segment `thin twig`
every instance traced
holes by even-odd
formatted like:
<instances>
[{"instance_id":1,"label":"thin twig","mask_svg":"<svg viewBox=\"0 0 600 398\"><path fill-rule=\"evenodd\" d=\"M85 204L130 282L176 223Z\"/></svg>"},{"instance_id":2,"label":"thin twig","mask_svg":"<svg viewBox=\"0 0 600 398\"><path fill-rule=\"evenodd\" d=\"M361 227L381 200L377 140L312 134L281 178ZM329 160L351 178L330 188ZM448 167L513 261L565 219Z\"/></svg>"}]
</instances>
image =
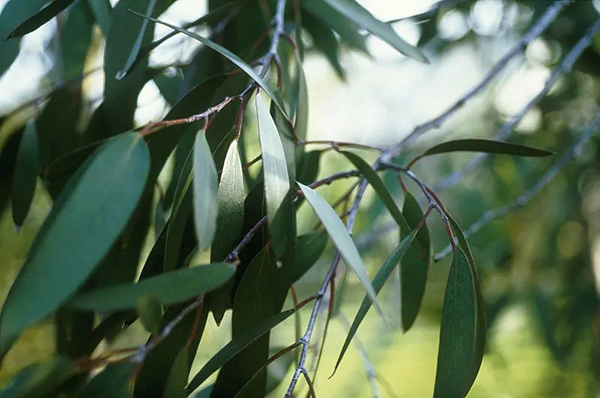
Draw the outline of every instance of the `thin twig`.
<instances>
[{"instance_id":1,"label":"thin twig","mask_svg":"<svg viewBox=\"0 0 600 398\"><path fill-rule=\"evenodd\" d=\"M578 139L569 150L564 153L561 158L551 165L538 181L528 190L506 205L497 208L486 212L474 223L468 228L464 232L465 237L467 238L475 234L490 222L498 218L502 217L515 210L522 207L535 197L563 168L581 152L583 148L600 126L600 111L582 133ZM451 248L447 247L434 256L434 261L438 261L443 258L451 252Z\"/></svg>"},{"instance_id":2,"label":"thin twig","mask_svg":"<svg viewBox=\"0 0 600 398\"><path fill-rule=\"evenodd\" d=\"M573 65L588 46L592 43L592 39L600 30L600 20L598 20L579 40L564 58L560 64L552 70L551 74L538 94L507 122L501 128L495 136L495 140L505 140L516 127L525 115L538 103L544 98L562 75L570 71ZM466 174L473 170L487 158L488 154L478 154L471 159L466 165L438 183L436 187L437 192L443 190L455 185L464 178Z\"/></svg>"}]
</instances>

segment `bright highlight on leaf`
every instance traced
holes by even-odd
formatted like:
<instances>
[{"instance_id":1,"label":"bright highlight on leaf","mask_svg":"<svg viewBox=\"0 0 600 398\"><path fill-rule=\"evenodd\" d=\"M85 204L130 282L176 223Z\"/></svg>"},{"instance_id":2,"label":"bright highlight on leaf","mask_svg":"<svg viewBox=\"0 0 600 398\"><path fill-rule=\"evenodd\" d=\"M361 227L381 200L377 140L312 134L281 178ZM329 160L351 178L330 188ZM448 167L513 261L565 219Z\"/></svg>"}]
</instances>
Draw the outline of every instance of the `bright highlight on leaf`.
<instances>
[{"instance_id":1,"label":"bright highlight on leaf","mask_svg":"<svg viewBox=\"0 0 600 398\"><path fill-rule=\"evenodd\" d=\"M200 244L203 249L207 249L211 246L215 233L219 208L217 199L218 179L216 167L204 131L199 131L196 135L194 146L194 177L193 181L194 203L194 212L196 231Z\"/></svg>"},{"instance_id":2,"label":"bright highlight on leaf","mask_svg":"<svg viewBox=\"0 0 600 398\"><path fill-rule=\"evenodd\" d=\"M149 168L149 157L146 145L139 133L125 133L108 141L81 167L62 192L37 236L27 260L10 290L0 318L0 353L4 353L25 328L39 322L58 308L82 285L112 246L126 225L136 207L145 186Z\"/></svg>"},{"instance_id":3,"label":"bright highlight on leaf","mask_svg":"<svg viewBox=\"0 0 600 398\"><path fill-rule=\"evenodd\" d=\"M259 136L262 153L262 159L264 176L265 194L267 208L268 226L274 250L279 256L285 249L287 238L286 229L282 221L292 218L282 212L291 212L291 208L287 207L284 201L289 200L290 183L284 151L280 136L276 126L261 96L258 93L255 98L257 112Z\"/></svg>"},{"instance_id":4,"label":"bright highlight on leaf","mask_svg":"<svg viewBox=\"0 0 600 398\"><path fill-rule=\"evenodd\" d=\"M391 274L410 246L416 235L419 230L413 230L403 239L386 260L378 271L373 280L373 289L375 290L375 294L378 294L385 283L389 278ZM371 306L371 300L366 296L363 300L359 309L351 326L338 358L332 375L335 373L351 341Z\"/></svg>"},{"instance_id":5,"label":"bright highlight on leaf","mask_svg":"<svg viewBox=\"0 0 600 398\"><path fill-rule=\"evenodd\" d=\"M316 192L307 186L298 183L304 196L320 219L346 263L356 275L366 291L368 297L372 302L381 316L385 319L383 311L376 297L376 293L372 285L366 272L365 266L355 245L341 220L332 207Z\"/></svg>"}]
</instances>

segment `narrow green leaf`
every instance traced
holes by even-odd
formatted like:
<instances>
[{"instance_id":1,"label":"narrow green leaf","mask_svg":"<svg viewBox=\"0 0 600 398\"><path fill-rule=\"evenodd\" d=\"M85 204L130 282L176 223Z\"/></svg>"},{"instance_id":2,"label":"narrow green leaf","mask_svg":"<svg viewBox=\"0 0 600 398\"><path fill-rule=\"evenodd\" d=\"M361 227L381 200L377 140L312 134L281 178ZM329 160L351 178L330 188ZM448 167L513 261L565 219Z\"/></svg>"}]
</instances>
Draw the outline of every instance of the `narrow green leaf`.
<instances>
[{"instance_id":1,"label":"narrow green leaf","mask_svg":"<svg viewBox=\"0 0 600 398\"><path fill-rule=\"evenodd\" d=\"M400 264L400 289L401 299L400 304L402 328L405 332L409 330L413 324L418 314L426 286L428 270L431 257L431 252L429 232L426 223L423 223L413 243L404 256ZM412 229L416 228L423 218L423 213L417 201L412 194L406 191L403 209L403 214ZM401 236L404 237L407 232L402 230Z\"/></svg>"},{"instance_id":2,"label":"narrow green leaf","mask_svg":"<svg viewBox=\"0 0 600 398\"><path fill-rule=\"evenodd\" d=\"M527 157L543 157L553 155L553 153L545 150L522 145L499 141L483 139L461 139L446 142L434 146L425 151L425 152L417 158L433 155L452 152L480 152L496 154L503 154Z\"/></svg>"},{"instance_id":3,"label":"narrow green leaf","mask_svg":"<svg viewBox=\"0 0 600 398\"><path fill-rule=\"evenodd\" d=\"M116 79L120 80L127 76L133 67L141 48L144 41L144 36L146 35L146 31L149 21L147 18L145 18L142 23L138 34L136 38L130 53L124 66L116 75ZM149 0L146 12L146 17L147 17L151 17L154 12L157 0Z\"/></svg>"},{"instance_id":4,"label":"narrow green leaf","mask_svg":"<svg viewBox=\"0 0 600 398\"><path fill-rule=\"evenodd\" d=\"M478 273L471 250L464 234L461 228L454 218L450 214L446 214L453 230L459 246L467 256L473 277L473 282L476 294L477 302L477 312L475 320L476 328L473 357L470 369L469 380L471 385L475 380L481 365L484 352L486 335L485 305L480 285Z\"/></svg>"},{"instance_id":5,"label":"narrow green leaf","mask_svg":"<svg viewBox=\"0 0 600 398\"><path fill-rule=\"evenodd\" d=\"M187 347L184 347L177 356L174 362L168 377L163 396L163 398L186 398L188 395L186 391L186 388L189 371L189 355Z\"/></svg>"},{"instance_id":6,"label":"narrow green leaf","mask_svg":"<svg viewBox=\"0 0 600 398\"><path fill-rule=\"evenodd\" d=\"M324 251L328 241L327 234L322 231L313 231L298 237L297 240L294 261L289 263L284 262L280 270L281 285L287 291L291 285L298 281L317 261L321 256Z\"/></svg>"},{"instance_id":7,"label":"narrow green leaf","mask_svg":"<svg viewBox=\"0 0 600 398\"><path fill-rule=\"evenodd\" d=\"M258 324L245 332L242 336L232 340L207 361L201 369L193 378L188 385L187 390L189 394L194 391L215 372L231 359L235 357L238 353L276 326L288 318L297 311L297 308L293 308L270 317L262 321Z\"/></svg>"},{"instance_id":8,"label":"narrow green leaf","mask_svg":"<svg viewBox=\"0 0 600 398\"><path fill-rule=\"evenodd\" d=\"M356 275L366 291L368 298L372 301L380 315L385 319L383 311L376 297L376 293L372 285L366 272L365 266L353 241L341 220L332 207L316 192L307 186L298 183L305 197L320 219L346 263L353 271Z\"/></svg>"},{"instance_id":9,"label":"narrow green leaf","mask_svg":"<svg viewBox=\"0 0 600 398\"><path fill-rule=\"evenodd\" d=\"M302 63L297 51L293 53L295 54L298 67L298 102L294 128L296 135L299 139L305 139L308 131L309 103L308 89ZM302 4L310 3L309 1Z\"/></svg>"},{"instance_id":10,"label":"narrow green leaf","mask_svg":"<svg viewBox=\"0 0 600 398\"><path fill-rule=\"evenodd\" d=\"M373 280L373 286L376 295L381 289L390 276L397 265L409 248L417 233L417 230L413 230L403 239L386 260L378 271ZM366 296L365 296L351 326L338 358L332 375L335 373L352 339L371 306L371 300Z\"/></svg>"},{"instance_id":11,"label":"narrow green leaf","mask_svg":"<svg viewBox=\"0 0 600 398\"><path fill-rule=\"evenodd\" d=\"M331 6L355 22L374 35L385 41L401 53L424 63L429 63L428 59L425 57L419 49L409 44L402 39L398 35L391 26L375 18L373 15L354 0L326 0Z\"/></svg>"},{"instance_id":12,"label":"narrow green leaf","mask_svg":"<svg viewBox=\"0 0 600 398\"><path fill-rule=\"evenodd\" d=\"M288 118L285 108L279 97L273 92L264 79L255 72L253 68L232 52L209 39L192 32L159 20L154 18L147 17L134 11L133 12L139 16L168 27L186 35L200 42L224 56L241 69L252 79L265 90L265 91L273 100L280 111Z\"/></svg>"},{"instance_id":13,"label":"narrow green leaf","mask_svg":"<svg viewBox=\"0 0 600 398\"><path fill-rule=\"evenodd\" d=\"M84 282L108 252L127 224L138 203L144 189L149 170L149 154L145 142L138 133L126 133L106 142L81 168L81 172L74 176L57 199L53 209L38 234L26 261L10 290L0 318L0 352L4 354L24 329L38 322L50 314L70 297Z\"/></svg>"},{"instance_id":14,"label":"narrow green leaf","mask_svg":"<svg viewBox=\"0 0 600 398\"><path fill-rule=\"evenodd\" d=\"M25 20L9 34L8 39L23 36L37 29L49 21L73 3L76 0L53 0L36 13Z\"/></svg>"},{"instance_id":15,"label":"narrow green leaf","mask_svg":"<svg viewBox=\"0 0 600 398\"><path fill-rule=\"evenodd\" d=\"M259 135L262 154L262 160L264 176L265 194L267 206L267 212L269 232L272 240L272 247L277 255L281 255L285 249L288 237L286 233L287 229L284 220L291 220L291 209L284 205L284 201L289 200L290 183L284 151L280 136L273 120L261 96L256 94L256 103ZM288 210L290 214L283 214Z\"/></svg>"},{"instance_id":16,"label":"narrow green leaf","mask_svg":"<svg viewBox=\"0 0 600 398\"><path fill-rule=\"evenodd\" d=\"M155 334L160 331L160 324L163 313L163 309L161 303L157 300L150 296L142 295L137 302L137 310L141 323L148 332Z\"/></svg>"},{"instance_id":17,"label":"narrow green leaf","mask_svg":"<svg viewBox=\"0 0 600 398\"><path fill-rule=\"evenodd\" d=\"M71 307L84 310L113 311L136 308L139 299L143 296L149 296L155 298L163 304L170 304L179 303L208 292L220 286L233 276L235 269L233 265L225 263L214 263L209 265L196 266L165 273L142 280L135 284L123 284L110 286L83 293L72 299L68 304Z\"/></svg>"},{"instance_id":18,"label":"narrow green leaf","mask_svg":"<svg viewBox=\"0 0 600 398\"><path fill-rule=\"evenodd\" d=\"M237 238L242 231L244 215L244 202L246 197L242 165L238 149L238 142L234 139L229 148L224 163L218 190L218 201L219 215L217 221L216 237L211 252L211 258L215 252L216 257L213 257L213 261L217 260L222 260L226 257L237 242Z\"/></svg>"},{"instance_id":19,"label":"narrow green leaf","mask_svg":"<svg viewBox=\"0 0 600 398\"><path fill-rule=\"evenodd\" d=\"M215 234L219 209L217 200L218 180L216 167L204 131L200 130L196 135L194 147L194 177L193 181L194 195L194 211L196 232L202 249L208 249L211 245Z\"/></svg>"},{"instance_id":20,"label":"narrow green leaf","mask_svg":"<svg viewBox=\"0 0 600 398\"><path fill-rule=\"evenodd\" d=\"M322 0L312 0L312 1L301 2L302 7L329 26L339 34L340 38L350 46L360 50L367 54L369 53L366 44L365 38L360 32L360 27L345 15L341 13L326 2Z\"/></svg>"},{"instance_id":21,"label":"narrow green leaf","mask_svg":"<svg viewBox=\"0 0 600 398\"><path fill-rule=\"evenodd\" d=\"M18 229L20 228L28 213L34 194L40 166L37 132L35 127L35 123L31 122L27 124L23 134L17 155L14 174L15 174L12 195L12 202L13 220Z\"/></svg>"},{"instance_id":22,"label":"narrow green leaf","mask_svg":"<svg viewBox=\"0 0 600 398\"><path fill-rule=\"evenodd\" d=\"M2 9L0 13L0 75L1 77L12 64L19 53L20 47L20 42L21 38L14 38L6 41L8 36L21 22L35 13L48 1L46 0L30 0L26 1L20 0L9 0Z\"/></svg>"},{"instance_id":23,"label":"narrow green leaf","mask_svg":"<svg viewBox=\"0 0 600 398\"><path fill-rule=\"evenodd\" d=\"M443 307L434 397L462 398L466 396L473 382L471 377L475 348L477 330L476 325L477 311L477 295L474 283L474 276L466 255L462 249L457 248L451 267L447 284Z\"/></svg>"},{"instance_id":24,"label":"narrow green leaf","mask_svg":"<svg viewBox=\"0 0 600 398\"><path fill-rule=\"evenodd\" d=\"M93 378L76 396L76 398L102 398L111 397L128 398L133 396L132 385L132 381L137 364L129 362L122 362L124 363L110 364L104 370Z\"/></svg>"},{"instance_id":25,"label":"narrow green leaf","mask_svg":"<svg viewBox=\"0 0 600 398\"><path fill-rule=\"evenodd\" d=\"M347 158L352 162L352 163L367 180L376 192L398 225L401 230L405 230L407 231L411 229L405 218L402 214L389 191L381 179L371 166L366 163L362 158L352 152L344 151L339 151Z\"/></svg>"}]
</instances>

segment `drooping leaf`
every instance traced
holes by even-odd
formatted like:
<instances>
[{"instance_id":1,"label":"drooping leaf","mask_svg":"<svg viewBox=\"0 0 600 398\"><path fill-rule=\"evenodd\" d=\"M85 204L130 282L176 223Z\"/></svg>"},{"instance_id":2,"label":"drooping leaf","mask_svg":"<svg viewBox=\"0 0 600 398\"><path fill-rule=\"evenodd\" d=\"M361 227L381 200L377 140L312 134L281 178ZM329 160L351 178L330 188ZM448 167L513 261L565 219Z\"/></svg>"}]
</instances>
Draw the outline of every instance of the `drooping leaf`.
<instances>
[{"instance_id":1,"label":"drooping leaf","mask_svg":"<svg viewBox=\"0 0 600 398\"><path fill-rule=\"evenodd\" d=\"M148 19L143 19L140 29L134 42L129 55L125 64L121 70L117 74L115 79L120 80L129 74L137 58L143 43L149 21ZM147 5L146 16L151 17L154 12L157 0L149 0Z\"/></svg>"},{"instance_id":2,"label":"drooping leaf","mask_svg":"<svg viewBox=\"0 0 600 398\"><path fill-rule=\"evenodd\" d=\"M187 347L184 347L177 356L174 362L167 380L164 393L162 398L186 398L188 395L186 391L187 380L189 372L189 356Z\"/></svg>"},{"instance_id":3,"label":"drooping leaf","mask_svg":"<svg viewBox=\"0 0 600 398\"><path fill-rule=\"evenodd\" d=\"M34 122L29 122L26 127L20 144L15 166L15 176L12 194L12 200L13 220L16 226L20 228L28 213L34 195L40 164L37 133Z\"/></svg>"},{"instance_id":4,"label":"drooping leaf","mask_svg":"<svg viewBox=\"0 0 600 398\"><path fill-rule=\"evenodd\" d=\"M48 0L32 0L28 1L18 0L9 0L2 9L0 13L0 77L4 74L13 63L19 52L20 37L7 40L9 34L24 20L39 10Z\"/></svg>"},{"instance_id":5,"label":"drooping leaf","mask_svg":"<svg viewBox=\"0 0 600 398\"><path fill-rule=\"evenodd\" d=\"M279 270L281 281L280 283L287 293L290 286L300 279L317 261L324 251L328 241L327 236L324 232L314 231L297 237L297 240L294 261L289 263L284 263Z\"/></svg>"},{"instance_id":6,"label":"drooping leaf","mask_svg":"<svg viewBox=\"0 0 600 398\"><path fill-rule=\"evenodd\" d=\"M296 312L298 308L293 308L272 316L262 321L258 324L250 329L245 331L242 336L232 340L207 361L197 374L192 379L188 385L187 389L188 393L195 391L204 381L231 359L235 357L238 353L276 326L288 318Z\"/></svg>"},{"instance_id":7,"label":"drooping leaf","mask_svg":"<svg viewBox=\"0 0 600 398\"><path fill-rule=\"evenodd\" d=\"M345 151L341 151L342 154L352 162L352 163L367 180L376 192L398 225L401 230L409 230L411 229L398 207L389 191L381 179L373 169L359 156L351 152Z\"/></svg>"},{"instance_id":8,"label":"drooping leaf","mask_svg":"<svg viewBox=\"0 0 600 398\"><path fill-rule=\"evenodd\" d=\"M217 221L217 226L214 242L211 249L211 261L220 261L226 258L238 242L243 227L245 192L243 171L238 149L238 142L234 139L229 148L224 163L219 185L218 196L219 215ZM233 280L211 294L211 307L215 320L219 324L227 308L231 307L231 289L233 285Z\"/></svg>"},{"instance_id":9,"label":"drooping leaf","mask_svg":"<svg viewBox=\"0 0 600 398\"><path fill-rule=\"evenodd\" d=\"M20 24L9 34L8 39L23 36L37 29L49 21L73 3L76 0L53 0L36 13L28 18Z\"/></svg>"},{"instance_id":10,"label":"drooping leaf","mask_svg":"<svg viewBox=\"0 0 600 398\"><path fill-rule=\"evenodd\" d=\"M460 139L446 142L433 146L420 155L416 160L426 156L452 152L479 152L497 154L502 154L529 157L543 157L553 155L553 153L546 150L531 147L522 145L499 141L484 139Z\"/></svg>"},{"instance_id":11,"label":"drooping leaf","mask_svg":"<svg viewBox=\"0 0 600 398\"><path fill-rule=\"evenodd\" d=\"M354 0L324 0L334 8L374 35L385 41L401 53L424 63L429 63L428 59L424 56L420 50L404 41L394 30L391 26L377 19L368 11L362 7L359 3Z\"/></svg>"},{"instance_id":12,"label":"drooping leaf","mask_svg":"<svg viewBox=\"0 0 600 398\"><path fill-rule=\"evenodd\" d=\"M475 380L482 362L484 352L486 335L485 305L479 280L478 271L470 248L462 229L453 217L447 213L446 215L449 221L459 246L466 255L473 277L473 283L476 295L477 303L477 312L475 320L476 327L474 347L473 360L470 370L470 384L472 384Z\"/></svg>"},{"instance_id":13,"label":"drooping leaf","mask_svg":"<svg viewBox=\"0 0 600 398\"><path fill-rule=\"evenodd\" d=\"M194 147L194 177L193 181L195 226L198 239L202 248L207 250L211 245L215 234L219 209L217 200L218 180L217 171L204 131L200 130L196 135Z\"/></svg>"},{"instance_id":14,"label":"drooping leaf","mask_svg":"<svg viewBox=\"0 0 600 398\"><path fill-rule=\"evenodd\" d=\"M328 25L339 34L343 41L344 41L350 46L368 54L365 38L360 34L358 25L351 19L350 19L325 1L319 0L311 0L313 1L302 2L302 7L319 19L324 23Z\"/></svg>"},{"instance_id":15,"label":"drooping leaf","mask_svg":"<svg viewBox=\"0 0 600 398\"><path fill-rule=\"evenodd\" d=\"M319 150L313 150L315 151L310 151L303 154L302 155L299 162L298 161L297 179L301 184L309 185L315 181L317 177L319 172L320 162L321 155L323 151Z\"/></svg>"},{"instance_id":16,"label":"drooping leaf","mask_svg":"<svg viewBox=\"0 0 600 398\"><path fill-rule=\"evenodd\" d=\"M273 248L277 255L281 255L285 249L288 237L287 230L292 216L290 207L285 205L284 201L290 202L289 198L290 186L286 160L280 137L275 124L261 96L256 94L256 103L259 135L261 148L264 178L265 194L267 206L268 226Z\"/></svg>"},{"instance_id":17,"label":"drooping leaf","mask_svg":"<svg viewBox=\"0 0 600 398\"><path fill-rule=\"evenodd\" d=\"M102 398L111 397L128 398L132 397L132 380L137 364L129 362L122 362L124 363L110 364L104 370L93 378L76 396L76 398Z\"/></svg>"},{"instance_id":18,"label":"drooping leaf","mask_svg":"<svg viewBox=\"0 0 600 398\"><path fill-rule=\"evenodd\" d=\"M477 302L477 295L474 283L474 276L466 255L461 248L456 248L448 279L443 307L434 397L462 398L466 396L473 382L471 376L476 348L477 320L478 315Z\"/></svg>"},{"instance_id":19,"label":"drooping leaf","mask_svg":"<svg viewBox=\"0 0 600 398\"><path fill-rule=\"evenodd\" d=\"M415 239L416 244L411 245L402 259L400 263L400 297L401 295L400 307L402 327L405 332L408 331L413 324L419 311L422 300L424 294L431 254L429 232L426 223L423 223ZM414 230L421 221L423 217L423 213L417 201L411 193L405 191L405 200L403 208L403 214L411 228ZM401 236L405 237L408 231L401 231Z\"/></svg>"},{"instance_id":20,"label":"drooping leaf","mask_svg":"<svg viewBox=\"0 0 600 398\"><path fill-rule=\"evenodd\" d=\"M271 252L267 249L263 249L249 264L240 281L235 294L232 317L232 339L242 338L246 332L264 320L278 313L277 303L278 283L277 274L278 270ZM233 397L245 385L268 358L269 354L269 341L270 333L267 332L240 352L221 369L213 388L213 396L217 397L222 396ZM266 395L266 372L254 379L245 396L250 397L261 397Z\"/></svg>"},{"instance_id":21,"label":"drooping leaf","mask_svg":"<svg viewBox=\"0 0 600 398\"><path fill-rule=\"evenodd\" d=\"M54 207L38 234L26 261L10 290L0 318L0 352L4 353L25 328L38 322L49 315L79 288L110 249L126 225L137 205L145 186L149 168L148 150L141 136L134 133L125 133L105 143L81 168L77 175L72 178L55 203Z\"/></svg>"},{"instance_id":22,"label":"drooping leaf","mask_svg":"<svg viewBox=\"0 0 600 398\"><path fill-rule=\"evenodd\" d=\"M141 323L148 332L155 334L160 331L160 321L163 314L163 309L161 303L157 300L150 296L142 295L137 302L137 310Z\"/></svg>"},{"instance_id":23,"label":"drooping leaf","mask_svg":"<svg viewBox=\"0 0 600 398\"><path fill-rule=\"evenodd\" d=\"M75 80L83 76L85 64L92 40L94 16L91 9L85 1L79 1L70 8L65 22L61 29L60 40L60 50L61 60L59 63L62 70L62 78L65 81ZM74 93L81 90L75 90L77 84L70 85L72 97L76 97ZM69 116L74 120L73 115L79 112L69 110ZM72 140L74 138L68 137ZM54 122L56 122L56 116Z\"/></svg>"},{"instance_id":24,"label":"drooping leaf","mask_svg":"<svg viewBox=\"0 0 600 398\"><path fill-rule=\"evenodd\" d=\"M403 239L386 260L378 271L373 280L373 287L377 295L399 262L410 247L418 231L417 230L413 230ZM371 306L371 300L367 297L365 297L362 302L360 307L350 328L347 336L337 360L333 373L335 373L352 339Z\"/></svg>"},{"instance_id":25,"label":"drooping leaf","mask_svg":"<svg viewBox=\"0 0 600 398\"><path fill-rule=\"evenodd\" d=\"M137 15L168 27L199 41L224 56L241 69L265 91L273 100L280 111L287 117L287 113L284 106L279 97L275 92L273 92L264 79L257 74L252 67L251 67L240 58L229 50L208 39L188 30L180 28L163 21L153 18L149 18L136 12Z\"/></svg>"},{"instance_id":26,"label":"drooping leaf","mask_svg":"<svg viewBox=\"0 0 600 398\"><path fill-rule=\"evenodd\" d=\"M294 51L298 67L298 90L297 109L294 127L297 139L306 139L308 129L309 107L309 100L307 83L300 57L298 53Z\"/></svg>"},{"instance_id":27,"label":"drooping leaf","mask_svg":"<svg viewBox=\"0 0 600 398\"><path fill-rule=\"evenodd\" d=\"M353 271L356 275L366 291L368 298L372 301L380 315L384 317L382 309L376 297L376 293L372 285L366 272L365 266L361 258L357 248L341 220L331 206L316 192L307 186L298 183L306 199L317 214L346 263Z\"/></svg>"},{"instance_id":28,"label":"drooping leaf","mask_svg":"<svg viewBox=\"0 0 600 398\"><path fill-rule=\"evenodd\" d=\"M209 265L197 266L165 273L142 280L135 284L114 285L83 293L72 299L69 303L71 307L85 310L112 311L136 308L139 299L144 296L150 296L165 304L179 303L208 292L220 286L233 276L235 269L233 265L225 263L214 263Z\"/></svg>"}]
</instances>

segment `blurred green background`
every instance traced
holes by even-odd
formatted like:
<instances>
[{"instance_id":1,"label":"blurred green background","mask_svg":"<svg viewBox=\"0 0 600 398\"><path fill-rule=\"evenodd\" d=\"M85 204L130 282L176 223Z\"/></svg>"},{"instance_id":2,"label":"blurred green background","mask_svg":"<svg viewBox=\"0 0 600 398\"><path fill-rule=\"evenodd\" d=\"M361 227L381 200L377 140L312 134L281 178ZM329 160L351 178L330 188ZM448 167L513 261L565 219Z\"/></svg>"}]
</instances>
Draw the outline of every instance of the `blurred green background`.
<instances>
[{"instance_id":1,"label":"blurred green background","mask_svg":"<svg viewBox=\"0 0 600 398\"><path fill-rule=\"evenodd\" d=\"M486 305L488 345L480 373L469 397L598 397L600 392L600 319L598 315L598 288L600 284L600 140L597 133L582 151L528 205L490 223L469 239L480 271ZM345 49L340 59L346 75L342 79L319 54L310 54L305 65L310 97L310 139L338 140L382 146L397 142L417 125L440 113L473 86L552 2L486 0L457 2L366 0L360 2L382 20L400 20L392 25L407 40L422 47L432 62L427 66L406 60L381 41L369 37L368 44L373 58ZM362 298L362 289L349 277L339 315L332 320L316 385L318 396L376 396L366 370L373 367L379 396L418 397L430 396L433 389L441 309L449 259L432 264L422 310L414 327L405 335L399 330L398 289L392 282L380 293L393 324L385 325L371 313L358 331L359 345L353 344L335 377L328 379L348 329L343 318L353 319ZM484 93L468 104L439 130L429 133L401 154L403 162L433 143L460 137L493 137L500 127L541 89L550 72L598 17L599 1L578 1L566 8L542 37L529 44L524 55L513 61ZM600 38L596 38L574 67L523 120L508 140L550 149L559 155L568 149L598 110L600 62ZM502 206L533 186L554 159L520 159L493 155L458 184L439 193L446 206L465 229L487 210ZM23 46L27 49L0 81L0 115L45 89L53 78L44 52L54 28L52 23L25 39ZM38 184L34 204L20 233L14 230L9 207L0 217L0 302L4 299L35 235L52 204L42 185ZM372 275L398 242L397 230L388 228L390 218L381 202L368 190L354 235ZM53 347L53 328L48 323L27 332L7 357L0 372L0 383L25 366L48 357ZM414 171L431 186L467 163L471 155L455 154L423 159ZM159 119L169 109L152 81L140 95L137 124ZM229 339L211 320L195 364L198 368ZM296 287L301 298L316 292L334 251L330 246L322 261ZM160 62L193 50L191 42L181 38L170 43L152 62ZM434 216L428 221L436 253L448 244L442 224ZM188 7L180 5L166 17L177 24L189 19L192 10L202 13L202 6L188 0ZM274 330L274 344L288 345L295 339L292 319ZM324 176L351 166L330 153L323 157L320 174ZM142 344L146 335L135 324L114 346ZM321 188L320 192L333 202L352 181ZM97 99L101 78L92 74L85 84L89 101ZM299 225L309 229L317 220L308 208L301 207L298 216ZM403 194L393 173L384 176L400 203ZM317 353L324 319L323 313L313 341ZM96 67L101 60L91 54L88 69ZM272 394L281 397L284 382ZM308 307L300 313L306 321ZM157 38L165 33L157 28ZM229 316L222 325L228 327Z\"/></svg>"}]
</instances>

